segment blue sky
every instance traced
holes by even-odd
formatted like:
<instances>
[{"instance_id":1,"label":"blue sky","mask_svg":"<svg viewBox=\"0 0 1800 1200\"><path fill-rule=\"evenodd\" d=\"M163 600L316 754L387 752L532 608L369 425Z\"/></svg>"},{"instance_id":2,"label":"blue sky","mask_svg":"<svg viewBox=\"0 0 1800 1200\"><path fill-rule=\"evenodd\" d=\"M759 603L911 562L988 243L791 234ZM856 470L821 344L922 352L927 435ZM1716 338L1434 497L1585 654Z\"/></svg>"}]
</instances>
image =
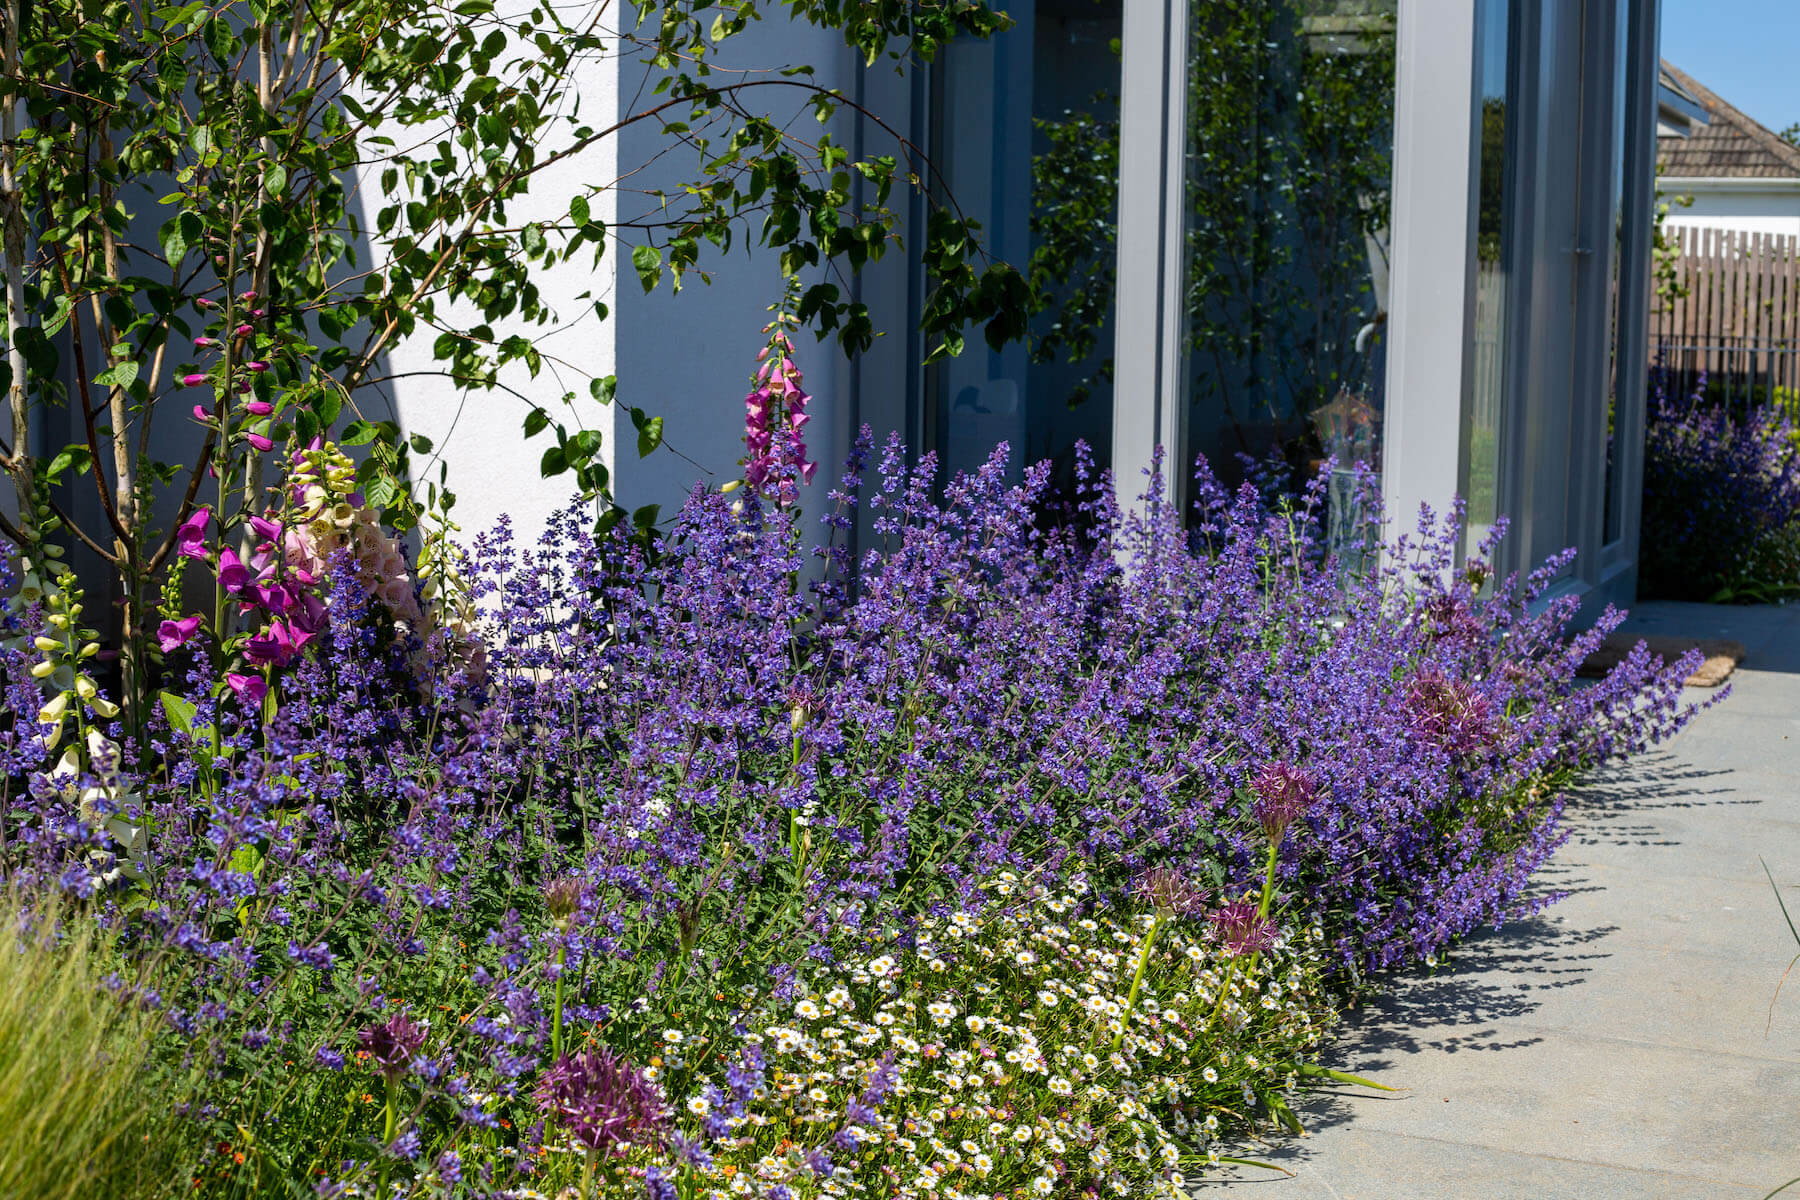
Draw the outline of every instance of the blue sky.
<instances>
[{"instance_id":1,"label":"blue sky","mask_svg":"<svg viewBox=\"0 0 1800 1200\"><path fill-rule=\"evenodd\" d=\"M1663 0L1661 42L1663 57L1765 126L1777 132L1800 120L1800 0Z\"/></svg>"}]
</instances>

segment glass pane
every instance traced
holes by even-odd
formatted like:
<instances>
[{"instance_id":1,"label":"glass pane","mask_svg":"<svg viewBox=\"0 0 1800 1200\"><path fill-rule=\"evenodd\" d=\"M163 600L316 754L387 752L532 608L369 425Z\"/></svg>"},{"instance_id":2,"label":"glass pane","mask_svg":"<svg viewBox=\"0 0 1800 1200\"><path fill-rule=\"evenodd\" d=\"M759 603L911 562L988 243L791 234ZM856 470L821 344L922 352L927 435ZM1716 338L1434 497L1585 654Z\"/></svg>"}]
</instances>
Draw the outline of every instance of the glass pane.
<instances>
[{"instance_id":1,"label":"glass pane","mask_svg":"<svg viewBox=\"0 0 1800 1200\"><path fill-rule=\"evenodd\" d=\"M1185 383L1188 396L1188 461L1201 454L1229 484L1244 476L1239 455L1264 461L1291 482L1332 454L1347 468L1358 461L1379 467L1391 174L1396 0L1196 0L1191 6L1186 168Z\"/></svg>"},{"instance_id":2,"label":"glass pane","mask_svg":"<svg viewBox=\"0 0 1800 1200\"><path fill-rule=\"evenodd\" d=\"M1462 426L1462 494L1468 499L1469 548L1486 535L1497 518L1498 475L1504 408L1504 353L1505 313L1511 263L1508 213L1514 158L1509 149L1511 138L1511 72L1514 4L1509 0L1478 0L1476 16L1476 91L1480 123L1476 187L1475 288L1471 336L1473 374Z\"/></svg>"},{"instance_id":3,"label":"glass pane","mask_svg":"<svg viewBox=\"0 0 1800 1200\"><path fill-rule=\"evenodd\" d=\"M1002 439L1011 445L1011 468L1051 458L1065 479L1078 441L1086 441L1102 465L1109 463L1112 426L1112 350L1122 1L1118 0L1041 0L1008 7L1016 28L986 43L959 43L948 48L935 75L935 123L949 201L984 224L989 250L1029 272L1037 306L1026 344L992 353L973 330L965 354L936 368L927 408L926 440L952 473L978 466Z\"/></svg>"}]
</instances>

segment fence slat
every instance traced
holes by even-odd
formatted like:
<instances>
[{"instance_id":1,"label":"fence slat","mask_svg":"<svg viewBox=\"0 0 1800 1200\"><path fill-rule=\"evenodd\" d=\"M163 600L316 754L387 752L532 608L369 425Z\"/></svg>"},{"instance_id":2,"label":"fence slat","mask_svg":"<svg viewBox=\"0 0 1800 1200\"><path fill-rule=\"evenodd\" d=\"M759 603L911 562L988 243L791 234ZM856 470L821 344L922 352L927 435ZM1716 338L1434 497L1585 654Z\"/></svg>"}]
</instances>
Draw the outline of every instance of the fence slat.
<instances>
[{"instance_id":1,"label":"fence slat","mask_svg":"<svg viewBox=\"0 0 1800 1200\"><path fill-rule=\"evenodd\" d=\"M1671 391L1690 391L1703 371L1709 379L1709 393L1732 402L1767 402L1778 398L1790 406L1800 405L1795 392L1800 389L1800 236L1683 225L1669 232L1679 255L1673 264L1674 296L1657 296L1651 310L1652 357L1665 361Z\"/></svg>"}]
</instances>

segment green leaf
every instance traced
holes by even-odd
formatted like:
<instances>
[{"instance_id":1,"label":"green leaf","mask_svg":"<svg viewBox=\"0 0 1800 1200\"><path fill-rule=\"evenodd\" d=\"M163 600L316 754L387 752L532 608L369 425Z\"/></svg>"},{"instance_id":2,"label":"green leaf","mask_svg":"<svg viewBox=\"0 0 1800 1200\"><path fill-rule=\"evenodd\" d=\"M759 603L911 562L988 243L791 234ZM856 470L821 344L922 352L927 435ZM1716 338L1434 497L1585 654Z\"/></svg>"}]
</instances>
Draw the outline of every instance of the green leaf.
<instances>
[{"instance_id":1,"label":"green leaf","mask_svg":"<svg viewBox=\"0 0 1800 1200\"><path fill-rule=\"evenodd\" d=\"M630 410L633 423L638 433L638 452L641 457L646 457L661 445L663 433L663 417L648 417L642 409L634 408Z\"/></svg>"},{"instance_id":2,"label":"green leaf","mask_svg":"<svg viewBox=\"0 0 1800 1200\"><path fill-rule=\"evenodd\" d=\"M354 446L366 444L375 440L380 435L380 431L374 423L359 419L350 423L338 439L339 446Z\"/></svg>"},{"instance_id":3,"label":"green leaf","mask_svg":"<svg viewBox=\"0 0 1800 1200\"><path fill-rule=\"evenodd\" d=\"M562 446L554 446L548 448L543 455L540 464L540 473L543 478L551 478L565 472L568 468L566 453Z\"/></svg>"},{"instance_id":4,"label":"green leaf","mask_svg":"<svg viewBox=\"0 0 1800 1200\"><path fill-rule=\"evenodd\" d=\"M570 202L570 217L574 224L578 227L587 225L591 218L591 211L588 199L581 195L576 195Z\"/></svg>"},{"instance_id":5,"label":"green leaf","mask_svg":"<svg viewBox=\"0 0 1800 1200\"><path fill-rule=\"evenodd\" d=\"M654 289L660 280L662 272L662 256L657 248L647 245L640 245L632 250L632 260L645 292L649 293Z\"/></svg>"},{"instance_id":6,"label":"green leaf","mask_svg":"<svg viewBox=\"0 0 1800 1200\"><path fill-rule=\"evenodd\" d=\"M269 196L280 196L285 191L288 175L286 168L281 163L273 163L264 171L263 186Z\"/></svg>"},{"instance_id":7,"label":"green leaf","mask_svg":"<svg viewBox=\"0 0 1800 1200\"><path fill-rule=\"evenodd\" d=\"M75 302L74 297L66 294L60 294L55 298L53 312L50 318L42 324L42 334L47 337L55 335L67 322Z\"/></svg>"},{"instance_id":8,"label":"green leaf","mask_svg":"<svg viewBox=\"0 0 1800 1200\"><path fill-rule=\"evenodd\" d=\"M527 438L535 436L547 427L550 419L548 413L540 407L532 410L524 420L524 433Z\"/></svg>"},{"instance_id":9,"label":"green leaf","mask_svg":"<svg viewBox=\"0 0 1800 1200\"><path fill-rule=\"evenodd\" d=\"M159 692L159 702L173 730L185 736L192 737L194 720L197 714L197 705L191 701L167 691Z\"/></svg>"},{"instance_id":10,"label":"green leaf","mask_svg":"<svg viewBox=\"0 0 1800 1200\"><path fill-rule=\"evenodd\" d=\"M134 361L127 360L97 374L93 380L97 384L112 387L129 388L137 379L139 372L138 364Z\"/></svg>"},{"instance_id":11,"label":"green leaf","mask_svg":"<svg viewBox=\"0 0 1800 1200\"><path fill-rule=\"evenodd\" d=\"M93 458L85 445L73 444L66 447L53 457L45 472L47 478L52 482L56 482L64 471L73 470L78 474L87 472Z\"/></svg>"},{"instance_id":12,"label":"green leaf","mask_svg":"<svg viewBox=\"0 0 1800 1200\"><path fill-rule=\"evenodd\" d=\"M1338 1082L1351 1084L1383 1091L1398 1092L1404 1089L1380 1084L1372 1080L1345 1072L1337 1071L1312 1063L1303 1063L1298 1066L1298 1074L1325 1078Z\"/></svg>"}]
</instances>

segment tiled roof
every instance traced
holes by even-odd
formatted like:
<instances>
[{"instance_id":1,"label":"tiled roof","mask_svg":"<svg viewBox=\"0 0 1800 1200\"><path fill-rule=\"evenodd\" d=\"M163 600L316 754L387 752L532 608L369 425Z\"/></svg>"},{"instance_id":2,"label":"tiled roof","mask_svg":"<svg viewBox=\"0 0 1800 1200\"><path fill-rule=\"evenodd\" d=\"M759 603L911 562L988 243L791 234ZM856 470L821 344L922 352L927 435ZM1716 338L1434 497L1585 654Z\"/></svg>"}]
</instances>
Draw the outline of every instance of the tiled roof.
<instances>
[{"instance_id":1,"label":"tiled roof","mask_svg":"<svg viewBox=\"0 0 1800 1200\"><path fill-rule=\"evenodd\" d=\"M1658 174L1665 177L1692 178L1800 178L1800 148L1788 143L1664 60L1661 69L1682 89L1694 95L1708 111L1712 122L1687 137L1662 137L1658 139Z\"/></svg>"}]
</instances>

